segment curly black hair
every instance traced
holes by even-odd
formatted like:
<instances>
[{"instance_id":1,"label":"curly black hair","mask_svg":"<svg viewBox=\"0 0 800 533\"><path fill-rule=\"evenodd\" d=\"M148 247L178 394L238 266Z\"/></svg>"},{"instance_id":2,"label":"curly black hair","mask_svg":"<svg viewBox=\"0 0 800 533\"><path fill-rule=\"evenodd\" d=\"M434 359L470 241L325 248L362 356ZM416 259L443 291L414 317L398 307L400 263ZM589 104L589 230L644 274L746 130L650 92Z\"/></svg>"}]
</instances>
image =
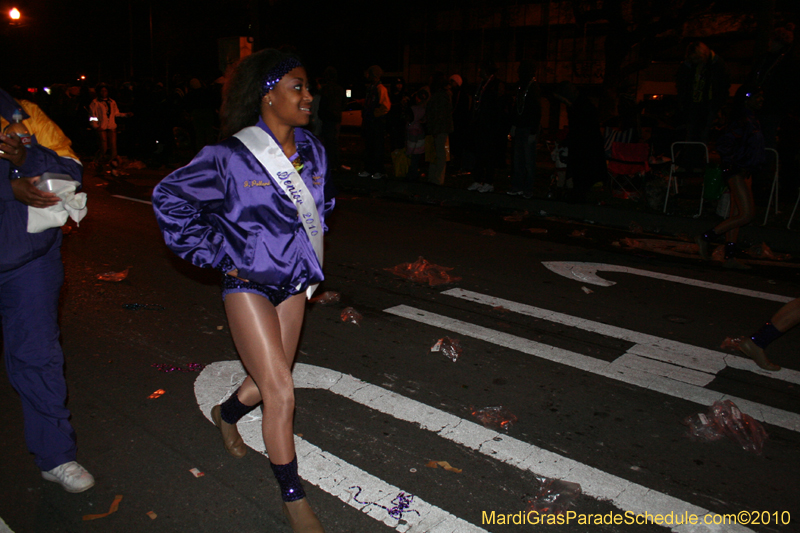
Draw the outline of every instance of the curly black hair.
<instances>
[{"instance_id":1,"label":"curly black hair","mask_svg":"<svg viewBox=\"0 0 800 533\"><path fill-rule=\"evenodd\" d=\"M247 56L238 62L230 79L226 81L223 91L224 97L221 109L221 139L228 138L242 129L256 124L261 113L262 89L264 78L269 71L281 61L291 58L299 59L296 55L275 49L265 49Z\"/></svg>"}]
</instances>

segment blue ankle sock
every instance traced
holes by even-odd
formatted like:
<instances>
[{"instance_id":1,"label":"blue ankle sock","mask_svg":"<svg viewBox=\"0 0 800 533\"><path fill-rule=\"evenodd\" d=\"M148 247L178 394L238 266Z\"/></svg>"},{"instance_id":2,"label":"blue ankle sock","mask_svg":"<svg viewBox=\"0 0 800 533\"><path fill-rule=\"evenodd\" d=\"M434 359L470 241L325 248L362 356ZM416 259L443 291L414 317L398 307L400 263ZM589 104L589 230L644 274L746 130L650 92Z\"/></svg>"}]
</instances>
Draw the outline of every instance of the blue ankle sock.
<instances>
[{"instance_id":1,"label":"blue ankle sock","mask_svg":"<svg viewBox=\"0 0 800 533\"><path fill-rule=\"evenodd\" d=\"M784 333L778 330L771 322L768 322L757 331L751 338L756 345L763 349L767 347L772 342L782 336Z\"/></svg>"},{"instance_id":2,"label":"blue ankle sock","mask_svg":"<svg viewBox=\"0 0 800 533\"><path fill-rule=\"evenodd\" d=\"M229 424L235 424L244 416L253 410L257 404L253 406L247 406L241 403L238 398L239 389L236 392L229 397L226 401L221 404L220 414L222 419Z\"/></svg>"},{"instance_id":3,"label":"blue ankle sock","mask_svg":"<svg viewBox=\"0 0 800 533\"><path fill-rule=\"evenodd\" d=\"M281 496L284 502L291 502L299 500L305 497L305 493L298 475L298 471L297 458L295 457L290 463L283 465L277 465L270 462L270 465L279 484L281 492Z\"/></svg>"},{"instance_id":4,"label":"blue ankle sock","mask_svg":"<svg viewBox=\"0 0 800 533\"><path fill-rule=\"evenodd\" d=\"M730 242L729 242L725 244L725 252L724 256L725 260L731 259L734 258L736 251L736 243Z\"/></svg>"}]
</instances>

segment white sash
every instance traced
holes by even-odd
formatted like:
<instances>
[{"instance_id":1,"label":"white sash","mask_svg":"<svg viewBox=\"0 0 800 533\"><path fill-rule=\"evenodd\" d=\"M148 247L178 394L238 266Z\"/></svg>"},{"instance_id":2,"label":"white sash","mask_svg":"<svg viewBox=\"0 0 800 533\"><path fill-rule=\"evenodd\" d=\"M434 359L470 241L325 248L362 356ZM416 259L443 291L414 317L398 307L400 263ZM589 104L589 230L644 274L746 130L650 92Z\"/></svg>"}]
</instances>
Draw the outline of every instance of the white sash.
<instances>
[{"instance_id":1,"label":"white sash","mask_svg":"<svg viewBox=\"0 0 800 533\"><path fill-rule=\"evenodd\" d=\"M269 134L259 127L253 126L242 129L235 135L264 167L295 205L309 239L311 243L321 268L323 263L323 230L314 199L300 176L279 145ZM306 297L310 299L318 284L307 287Z\"/></svg>"}]
</instances>

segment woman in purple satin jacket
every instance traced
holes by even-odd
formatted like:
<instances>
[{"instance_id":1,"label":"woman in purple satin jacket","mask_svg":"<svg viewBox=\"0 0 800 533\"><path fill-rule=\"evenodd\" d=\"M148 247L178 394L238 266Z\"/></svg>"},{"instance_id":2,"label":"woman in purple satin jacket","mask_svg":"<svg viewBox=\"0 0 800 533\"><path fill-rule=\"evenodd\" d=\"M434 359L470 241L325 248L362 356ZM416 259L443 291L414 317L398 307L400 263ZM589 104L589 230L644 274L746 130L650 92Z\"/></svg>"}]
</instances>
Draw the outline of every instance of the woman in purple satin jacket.
<instances>
[{"instance_id":1,"label":"woman in purple satin jacket","mask_svg":"<svg viewBox=\"0 0 800 533\"><path fill-rule=\"evenodd\" d=\"M293 433L294 387L291 373L303 320L307 288L323 280L322 268L294 205L275 179L234 134L251 125L262 129L278 143L312 196L323 224L335 201L324 193L329 171L322 143L302 128L310 122L312 101L306 72L296 57L276 50L264 50L242 59L226 88L223 110L223 142L203 148L191 163L167 176L153 191L153 206L167 245L179 256L198 266L218 268L223 274L223 299L234 341L248 375L239 389L211 412L213 421L221 430L224 446L234 457L242 457L247 451L235 423L263 401L263 436L273 472L280 486L284 513L295 532L323 532L322 526L309 505L298 476Z\"/></svg>"}]
</instances>

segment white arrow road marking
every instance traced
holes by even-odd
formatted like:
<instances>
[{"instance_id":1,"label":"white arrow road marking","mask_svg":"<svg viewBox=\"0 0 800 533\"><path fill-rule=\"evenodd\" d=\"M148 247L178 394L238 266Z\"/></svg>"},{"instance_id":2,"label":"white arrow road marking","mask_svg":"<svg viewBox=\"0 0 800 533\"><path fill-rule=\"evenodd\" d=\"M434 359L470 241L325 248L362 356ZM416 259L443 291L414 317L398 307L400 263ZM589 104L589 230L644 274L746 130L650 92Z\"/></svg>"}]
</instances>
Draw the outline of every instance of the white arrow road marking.
<instances>
[{"instance_id":1,"label":"white arrow road marking","mask_svg":"<svg viewBox=\"0 0 800 533\"><path fill-rule=\"evenodd\" d=\"M517 313L622 340L637 343L626 352L627 356L614 362L625 367L630 363L636 368L701 386L711 382L715 374L727 366L795 384L800 384L800 372L791 369L783 368L776 373L759 368L751 359L699 347L586 319L580 318L463 289L449 289L442 294L494 307L500 306ZM656 364L655 361L672 364L671 368ZM635 361L633 356L639 356L647 361ZM691 372L685 369L698 370L701 374ZM685 375L687 379L680 379L677 375ZM666 371L672 375L662 373Z\"/></svg>"},{"instance_id":2,"label":"white arrow road marking","mask_svg":"<svg viewBox=\"0 0 800 533\"><path fill-rule=\"evenodd\" d=\"M601 263L569 262L541 262L546 267L559 275L585 283L607 287L616 284L616 282L606 280L596 275L597 271L621 272L679 283L758 298L785 303L793 300L796 298L778 295L696 280L633 268Z\"/></svg>"},{"instance_id":3,"label":"white arrow road marking","mask_svg":"<svg viewBox=\"0 0 800 533\"><path fill-rule=\"evenodd\" d=\"M609 501L622 510L638 514L694 514L700 517L712 514L705 509L601 471L586 465L492 430L406 397L333 370L297 363L293 373L296 387L326 390L397 419L418 424L422 429L434 432L443 438L520 469L528 470L542 476L580 483L584 494L597 499ZM375 501L391 509L391 502L401 490L295 436L300 476L304 479L372 517L400 531L412 533L465 533L486 531L416 497L410 508L418 511L420 515L410 512L404 514L405 525L387 516L387 511L377 506L357 504L353 498L357 491L349 489L356 484L364 489L359 497L360 501ZM208 364L195 381L195 394L201 410L210 422L210 409L231 394L246 375L239 360ZM237 423L245 444L266 455L261 432L261 408ZM746 532L750 530L741 526L683 525L672 528L676 533L733 532Z\"/></svg>"},{"instance_id":4,"label":"white arrow road marking","mask_svg":"<svg viewBox=\"0 0 800 533\"><path fill-rule=\"evenodd\" d=\"M729 399L735 402L740 409L756 419L795 431L800 431L800 415L744 399L703 388L697 385L677 380L680 376L677 372L670 376L661 375L657 372L645 372L636 368L630 368L621 363L605 361L523 338L407 306L401 305L384 310L385 312L502 346L575 368L703 405L708 407L716 401Z\"/></svg>"},{"instance_id":5,"label":"white arrow road marking","mask_svg":"<svg viewBox=\"0 0 800 533\"><path fill-rule=\"evenodd\" d=\"M299 473L302 478L375 519L401 532L418 533L488 533L483 529L473 525L415 496L409 508L400 521L391 517L381 505L389 509L396 507L391 501L404 491L354 466L306 441L300 437L295 436ZM240 361L225 361L211 364L205 367L195 382L195 394L201 410L209 422L211 408L225 400L236 389L246 376ZM389 393L365 395L364 388L370 386L354 378L326 369L297 363L293 375L296 387L326 389L368 406ZM267 456L261 429L262 412L260 406L236 424L244 441L252 449ZM356 499L362 502L374 502L380 505L359 504ZM362 487L361 494L356 490L353 486Z\"/></svg>"}]
</instances>

